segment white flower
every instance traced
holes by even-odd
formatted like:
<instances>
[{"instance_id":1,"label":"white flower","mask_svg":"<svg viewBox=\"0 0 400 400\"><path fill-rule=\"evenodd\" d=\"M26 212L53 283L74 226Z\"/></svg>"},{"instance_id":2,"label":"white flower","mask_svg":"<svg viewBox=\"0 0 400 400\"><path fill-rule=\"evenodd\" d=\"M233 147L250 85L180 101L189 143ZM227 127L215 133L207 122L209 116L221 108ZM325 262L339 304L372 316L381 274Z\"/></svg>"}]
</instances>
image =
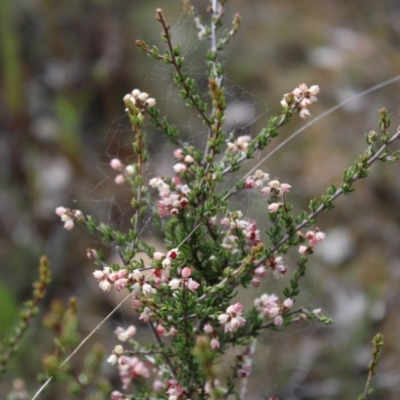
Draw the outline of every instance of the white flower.
<instances>
[{"instance_id":1,"label":"white flower","mask_svg":"<svg viewBox=\"0 0 400 400\"><path fill-rule=\"evenodd\" d=\"M111 284L110 282L106 280L103 280L99 282L99 287L104 291L109 291L111 288Z\"/></svg>"},{"instance_id":2,"label":"white flower","mask_svg":"<svg viewBox=\"0 0 400 400\"><path fill-rule=\"evenodd\" d=\"M172 279L168 284L168 286L170 286L172 290L176 290L179 289L181 280L176 278Z\"/></svg>"},{"instance_id":3,"label":"white flower","mask_svg":"<svg viewBox=\"0 0 400 400\"><path fill-rule=\"evenodd\" d=\"M112 354L108 357L107 362L113 365L117 363L118 359L117 355L113 354Z\"/></svg>"}]
</instances>

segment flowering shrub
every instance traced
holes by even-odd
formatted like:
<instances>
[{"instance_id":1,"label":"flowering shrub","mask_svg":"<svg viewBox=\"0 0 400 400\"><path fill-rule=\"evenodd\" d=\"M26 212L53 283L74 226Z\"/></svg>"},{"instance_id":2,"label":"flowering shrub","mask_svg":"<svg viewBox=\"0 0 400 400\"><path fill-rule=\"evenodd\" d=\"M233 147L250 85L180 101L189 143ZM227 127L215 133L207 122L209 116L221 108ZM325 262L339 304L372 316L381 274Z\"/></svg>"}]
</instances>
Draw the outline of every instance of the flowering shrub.
<instances>
[{"instance_id":1,"label":"flowering shrub","mask_svg":"<svg viewBox=\"0 0 400 400\"><path fill-rule=\"evenodd\" d=\"M132 306L139 314L138 319L147 323L154 337L154 344L144 346L135 340L136 326L114 331L119 342L108 357L108 362L117 366L121 382L121 390L112 391L111 399L226 399L230 395L239 396L236 381L249 377L252 361L251 342L266 330L287 327L295 322L332 324L332 320L318 310L308 310L305 306L297 304L301 280L306 273L307 260L326 235L316 225L319 214L332 209L336 199L353 191L353 182L368 176L369 169L377 160L392 162L398 159L399 155L388 148L400 135L400 129L392 136L388 131L390 123L385 109L380 110L379 134L373 131L366 135L367 148L353 166L345 170L342 181L338 187L331 185L324 196L310 201L309 209L295 215L290 201L291 184L270 178L270 174L260 169L238 178L235 186L229 189L221 189L226 176L240 171L243 164L269 145L278 134L280 128L298 114L301 119L307 118L320 90L319 86L302 84L283 96L280 114L270 118L266 127L254 137L229 135L224 128L226 102L223 81L223 67L218 60L218 54L238 31L241 16L235 15L230 28L218 36L224 12L225 1L212 0L210 8L211 22L208 27L192 9L192 14L199 40L210 40L211 47L207 55L208 102L195 81L185 71L185 63L179 44L174 44L170 29L160 8L155 17L161 26L166 49L162 51L139 40L136 45L155 61L171 66L180 97L199 117L209 132L203 149L184 141L176 128L169 123L156 106L156 100L137 88L124 97L125 110L132 126L135 162L127 165L117 158L111 160L110 167L117 172L115 184L128 186L132 191L132 228L127 232L118 231L79 210L57 207L56 213L69 231L77 224L119 248L121 263L109 264L98 249L87 249L87 256L97 265L93 275L102 291L128 289ZM144 178L144 167L147 160L144 121L150 121L174 146L172 152L176 160L169 175ZM254 190L263 200L268 226L264 235L247 211L235 208L230 200L236 193ZM268 274L285 281L283 294L265 293L254 299L252 307L246 307L235 298L238 288L258 287ZM142 221L150 215L166 247L161 251L151 246L140 235ZM239 349L227 379L221 381L215 366L232 346ZM298 253L297 268L293 272L285 264L285 256L290 248L296 248ZM376 366L382 341L379 337L375 342L375 351L370 371L372 377ZM369 381L362 398L367 398ZM152 261L145 264L144 255Z\"/></svg>"},{"instance_id":2,"label":"flowering shrub","mask_svg":"<svg viewBox=\"0 0 400 400\"><path fill-rule=\"evenodd\" d=\"M326 324L333 322L318 310L311 311L302 306L294 307L300 291L300 279L305 275L307 261L313 250L326 236L315 225L320 212L332 209L334 200L340 195L352 193L354 181L368 176L369 167L376 161L395 161L398 153L391 153L388 147L400 134L388 134L389 121L385 110L380 110L381 148L374 148L379 135L373 131L366 136L368 149L353 166L346 170L339 188L331 185L321 199L311 199L309 212L293 215L290 200L290 184L271 179L267 172L259 170L241 180L230 190L218 189L227 175L240 170L242 163L264 149L297 112L302 119L310 116L310 108L316 101L320 86L301 84L283 97L281 114L270 119L268 125L256 137L242 136L235 138L224 131L225 94L223 84L223 69L218 60L218 54L235 34L240 24L240 17L235 15L231 28L217 38L217 32L222 23L224 2L212 1L211 23L208 27L193 13L200 40L210 39L212 45L207 56L208 83L210 102L205 101L194 80L184 72L185 59L180 55L180 45L174 45L169 26L165 20L162 10L158 8L156 17L162 28L166 49L163 54L155 45L151 48L141 40L136 44L153 59L172 66L176 85L182 98L198 115L209 132L204 150L183 142L177 129L161 117L155 99L137 89L124 97L126 111L132 124L136 162L125 166L119 159L111 159L110 166L119 173L114 180L117 185L129 185L133 193L133 229L128 232L119 232L76 210L59 207L56 211L61 217L66 229L71 229L76 221L82 224L91 232L98 232L105 241L118 245L123 264L108 265L99 252L90 248L87 253L99 268L92 273L103 291L128 289L131 294L132 307L140 313L139 319L148 323L155 339L154 345L143 346L134 339L136 327L115 330L118 339L125 343L116 345L108 360L112 364L117 364L125 394L117 390L112 393L111 399L142 398L195 399L222 399L236 393L235 380L247 377L251 371L250 342L265 330L289 325L294 322L312 320ZM176 146L173 152L176 161L169 176L158 176L145 181L143 171L147 156L143 124L147 118ZM268 273L280 279L289 273L283 257L291 247L298 247L298 268L290 273L291 277L281 296L266 293L255 299L253 307L246 309L234 299L237 287L257 286ZM270 223L266 233L268 240L262 240L256 221L244 217L243 210L233 209L228 200L237 192L257 189L265 199L265 211ZM161 252L148 245L139 235L141 220L150 213L163 236L166 250ZM214 366L232 345L243 349L234 364L231 374L225 382L219 380ZM134 385L139 378L147 379L145 387ZM152 262L147 266L141 257L144 252Z\"/></svg>"}]
</instances>

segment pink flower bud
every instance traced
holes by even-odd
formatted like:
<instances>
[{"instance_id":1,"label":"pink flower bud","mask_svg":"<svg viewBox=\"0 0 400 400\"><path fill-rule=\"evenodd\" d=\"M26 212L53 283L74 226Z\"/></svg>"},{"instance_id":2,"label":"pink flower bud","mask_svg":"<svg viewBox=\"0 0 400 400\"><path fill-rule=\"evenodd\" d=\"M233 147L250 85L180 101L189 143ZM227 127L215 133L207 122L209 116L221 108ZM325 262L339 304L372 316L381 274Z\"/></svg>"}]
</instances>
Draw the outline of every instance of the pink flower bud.
<instances>
[{"instance_id":1,"label":"pink flower bud","mask_svg":"<svg viewBox=\"0 0 400 400\"><path fill-rule=\"evenodd\" d=\"M308 247L303 245L299 246L299 254L304 255L308 252L307 251Z\"/></svg>"},{"instance_id":2,"label":"pink flower bud","mask_svg":"<svg viewBox=\"0 0 400 400\"><path fill-rule=\"evenodd\" d=\"M161 252L156 252L154 253L153 254L153 259L156 260L160 260L164 258L165 256L165 254Z\"/></svg>"},{"instance_id":3,"label":"pink flower bud","mask_svg":"<svg viewBox=\"0 0 400 400\"><path fill-rule=\"evenodd\" d=\"M219 341L215 338L213 338L210 343L211 349L214 350L218 349L220 346L220 345Z\"/></svg>"},{"instance_id":4,"label":"pink flower bud","mask_svg":"<svg viewBox=\"0 0 400 400\"><path fill-rule=\"evenodd\" d=\"M123 174L119 174L119 176L118 174L114 180L114 182L118 185L123 185L125 181L125 178Z\"/></svg>"},{"instance_id":5,"label":"pink flower bud","mask_svg":"<svg viewBox=\"0 0 400 400\"><path fill-rule=\"evenodd\" d=\"M280 203L271 203L268 207L268 209L270 213L274 213L278 211L280 206Z\"/></svg>"},{"instance_id":6,"label":"pink flower bud","mask_svg":"<svg viewBox=\"0 0 400 400\"><path fill-rule=\"evenodd\" d=\"M67 212L67 209L63 207L57 207L55 211L56 214L61 217L63 215Z\"/></svg>"},{"instance_id":7,"label":"pink flower bud","mask_svg":"<svg viewBox=\"0 0 400 400\"><path fill-rule=\"evenodd\" d=\"M123 165L119 159L115 158L111 160L110 165L114 170L120 170L123 166Z\"/></svg>"},{"instance_id":8,"label":"pink flower bud","mask_svg":"<svg viewBox=\"0 0 400 400\"><path fill-rule=\"evenodd\" d=\"M181 273L181 274L183 278L189 278L191 275L191 269L188 267L184 267Z\"/></svg>"},{"instance_id":9,"label":"pink flower bud","mask_svg":"<svg viewBox=\"0 0 400 400\"><path fill-rule=\"evenodd\" d=\"M154 107L156 104L156 100L153 98L148 98L145 103L146 105L150 107Z\"/></svg>"},{"instance_id":10,"label":"pink flower bud","mask_svg":"<svg viewBox=\"0 0 400 400\"><path fill-rule=\"evenodd\" d=\"M182 160L183 158L182 150L180 149L176 149L173 153L174 157L178 159L178 160Z\"/></svg>"},{"instance_id":11,"label":"pink flower bud","mask_svg":"<svg viewBox=\"0 0 400 400\"><path fill-rule=\"evenodd\" d=\"M284 306L289 309L293 306L294 303L293 299L289 298L287 298L283 303Z\"/></svg>"}]
</instances>

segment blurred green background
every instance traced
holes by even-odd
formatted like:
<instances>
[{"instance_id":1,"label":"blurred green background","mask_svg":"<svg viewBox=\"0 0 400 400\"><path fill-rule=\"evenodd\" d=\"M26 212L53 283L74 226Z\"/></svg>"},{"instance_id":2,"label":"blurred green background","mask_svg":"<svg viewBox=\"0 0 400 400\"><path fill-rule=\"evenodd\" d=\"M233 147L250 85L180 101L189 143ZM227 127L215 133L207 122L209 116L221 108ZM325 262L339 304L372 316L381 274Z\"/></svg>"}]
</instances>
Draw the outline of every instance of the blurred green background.
<instances>
[{"instance_id":1,"label":"blurred green background","mask_svg":"<svg viewBox=\"0 0 400 400\"><path fill-rule=\"evenodd\" d=\"M156 7L163 7L166 18L172 23L175 43L181 42L189 73L198 80L200 89L206 90L204 58L208 43L197 43L197 34L179 0L83 0L79 1L45 0L0 0L0 8L0 246L0 335L7 335L15 322L19 307L30 295L32 282L36 278L39 255L48 254L54 278L41 309L45 313L51 298L66 300L73 295L78 297L81 327L84 336L116 305L117 297L113 294L105 297L92 277L93 265L86 258L86 248L100 246L100 241L79 228L67 233L54 213L55 206L75 207L121 229L129 225L129 191L113 185L114 172L108 166L111 158L132 159L130 127L124 115L123 95L137 87L155 97L161 110L181 129L187 141L203 144L204 128L175 95L171 69L148 59L134 44L136 38L161 47L160 28L154 18ZM326 328L304 325L288 328L285 333L266 332L260 340L249 389L248 399L266 399L274 395L284 399L356 399L364 386L372 336L380 330L387 337L381 365L375 383L376 391L371 399L400 399L400 288L400 198L399 165L375 165L368 180L356 183L356 193L338 201L335 210L320 217L318 225L329 237L311 262L301 301L310 309L320 307L337 321L335 326ZM255 136L280 107L279 100L300 83L321 85L320 101L310 110L315 117L349 97L400 74L400 5L399 1L231 0L227 2L226 24L237 11L242 15L242 28L221 56L227 75L228 107L226 129ZM364 134L377 127L379 108L387 107L395 128L400 122L400 85L399 81L355 101L317 122L268 160L261 168L291 185L297 211L306 206L310 198L321 195L331 183L339 183L343 172L365 148ZM3 397L11 391L12 378L24 378L28 391L36 390L35 376L40 370L40 355L52 346L37 317L0 387ZM172 148L149 126L149 151L157 161L150 161L148 175L171 174ZM97 337L109 352L116 343L112 332L118 322L126 325L136 320L128 308L102 327ZM239 200L249 216L262 221L266 211L258 197L247 195ZM266 290L280 292L286 282L269 281L255 291L254 297ZM295 117L272 147L306 123ZM205 18L208 1L192 1ZM104 372L118 385L115 369L105 365ZM285 258L290 271L295 267L296 253ZM40 398L69 398L52 392ZM109 257L115 256L115 249L104 249Z\"/></svg>"}]
</instances>

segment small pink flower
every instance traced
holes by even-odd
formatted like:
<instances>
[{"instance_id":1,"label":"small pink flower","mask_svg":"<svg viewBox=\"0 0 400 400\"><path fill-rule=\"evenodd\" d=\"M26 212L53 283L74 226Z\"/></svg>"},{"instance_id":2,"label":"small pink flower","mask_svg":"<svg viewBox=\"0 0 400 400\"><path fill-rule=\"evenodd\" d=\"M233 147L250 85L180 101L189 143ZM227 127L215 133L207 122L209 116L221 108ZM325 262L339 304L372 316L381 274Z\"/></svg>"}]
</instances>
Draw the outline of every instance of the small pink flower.
<instances>
[{"instance_id":1,"label":"small pink flower","mask_svg":"<svg viewBox=\"0 0 400 400\"><path fill-rule=\"evenodd\" d=\"M125 178L123 174L119 174L119 176L118 174L114 180L114 182L118 185L123 185L125 182Z\"/></svg>"},{"instance_id":2,"label":"small pink flower","mask_svg":"<svg viewBox=\"0 0 400 400\"><path fill-rule=\"evenodd\" d=\"M270 213L274 213L278 211L281 204L279 203L271 203L268 207L268 209Z\"/></svg>"},{"instance_id":3,"label":"small pink flower","mask_svg":"<svg viewBox=\"0 0 400 400\"><path fill-rule=\"evenodd\" d=\"M195 281L194 280L190 278L188 281L187 286L189 290L193 292L198 289L198 287L201 285Z\"/></svg>"},{"instance_id":4,"label":"small pink flower","mask_svg":"<svg viewBox=\"0 0 400 400\"><path fill-rule=\"evenodd\" d=\"M299 254L304 255L308 252L307 251L308 247L303 245L299 246Z\"/></svg>"},{"instance_id":5,"label":"small pink flower","mask_svg":"<svg viewBox=\"0 0 400 400\"><path fill-rule=\"evenodd\" d=\"M246 323L246 319L241 316L243 307L240 303L235 303L237 304L232 305L227 308L226 312L218 316L218 319L220 323L225 325L225 332L233 332L237 330Z\"/></svg>"},{"instance_id":6,"label":"small pink flower","mask_svg":"<svg viewBox=\"0 0 400 400\"><path fill-rule=\"evenodd\" d=\"M303 108L301 109L299 114L300 118L305 119L311 116L311 114L307 108Z\"/></svg>"},{"instance_id":7,"label":"small pink flower","mask_svg":"<svg viewBox=\"0 0 400 400\"><path fill-rule=\"evenodd\" d=\"M213 327L208 323L204 325L204 328L203 328L206 333L212 333L213 331Z\"/></svg>"},{"instance_id":8,"label":"small pink flower","mask_svg":"<svg viewBox=\"0 0 400 400\"><path fill-rule=\"evenodd\" d=\"M156 100L153 98L148 98L145 102L146 105L150 107L154 107L156 104Z\"/></svg>"},{"instance_id":9,"label":"small pink flower","mask_svg":"<svg viewBox=\"0 0 400 400\"><path fill-rule=\"evenodd\" d=\"M180 203L180 207L184 208L189 204L189 200L185 197L183 197L182 199L181 197Z\"/></svg>"},{"instance_id":10,"label":"small pink flower","mask_svg":"<svg viewBox=\"0 0 400 400\"><path fill-rule=\"evenodd\" d=\"M169 331L169 334L173 336L174 336L178 335L179 331L174 327L171 327Z\"/></svg>"},{"instance_id":11,"label":"small pink flower","mask_svg":"<svg viewBox=\"0 0 400 400\"><path fill-rule=\"evenodd\" d=\"M268 186L266 186L262 188L261 191L262 195L264 196L268 196L271 192L271 188Z\"/></svg>"},{"instance_id":12,"label":"small pink flower","mask_svg":"<svg viewBox=\"0 0 400 400\"><path fill-rule=\"evenodd\" d=\"M268 315L273 318L274 317L275 317L280 313L280 309L277 305L276 307L271 307L268 311Z\"/></svg>"},{"instance_id":13,"label":"small pink flower","mask_svg":"<svg viewBox=\"0 0 400 400\"><path fill-rule=\"evenodd\" d=\"M178 163L173 166L174 171L179 174L182 173L186 172L187 168L188 167L184 164L182 163Z\"/></svg>"},{"instance_id":14,"label":"small pink flower","mask_svg":"<svg viewBox=\"0 0 400 400\"><path fill-rule=\"evenodd\" d=\"M132 302L132 307L137 310L137 309L141 308L142 304L140 300L136 299L135 298Z\"/></svg>"},{"instance_id":15,"label":"small pink flower","mask_svg":"<svg viewBox=\"0 0 400 400\"><path fill-rule=\"evenodd\" d=\"M167 257L173 260L176 259L179 253L178 249L176 248L171 250L167 253Z\"/></svg>"},{"instance_id":16,"label":"small pink flower","mask_svg":"<svg viewBox=\"0 0 400 400\"><path fill-rule=\"evenodd\" d=\"M315 247L320 241L324 240L326 236L325 233L322 232L318 230L314 230L316 231L309 231L306 233L306 237L309 241L309 245L312 247Z\"/></svg>"},{"instance_id":17,"label":"small pink flower","mask_svg":"<svg viewBox=\"0 0 400 400\"><path fill-rule=\"evenodd\" d=\"M264 266L261 266L257 267L254 271L254 275L260 278L262 278L266 276L266 270Z\"/></svg>"},{"instance_id":18,"label":"small pink flower","mask_svg":"<svg viewBox=\"0 0 400 400\"><path fill-rule=\"evenodd\" d=\"M157 380L154 380L153 385L153 390L156 392L158 392L165 388L165 386L163 382L159 379L155 379Z\"/></svg>"},{"instance_id":19,"label":"small pink flower","mask_svg":"<svg viewBox=\"0 0 400 400\"><path fill-rule=\"evenodd\" d=\"M274 325L278 326L282 326L283 322L283 317L280 315L279 315L275 317L274 320Z\"/></svg>"},{"instance_id":20,"label":"small pink flower","mask_svg":"<svg viewBox=\"0 0 400 400\"><path fill-rule=\"evenodd\" d=\"M111 394L111 400L126 400L126 396L120 392L118 391L113 391Z\"/></svg>"},{"instance_id":21,"label":"small pink flower","mask_svg":"<svg viewBox=\"0 0 400 400\"><path fill-rule=\"evenodd\" d=\"M253 178L249 177L246 180L245 184L245 188L250 189L254 188L255 186L255 182Z\"/></svg>"},{"instance_id":22,"label":"small pink flower","mask_svg":"<svg viewBox=\"0 0 400 400\"><path fill-rule=\"evenodd\" d=\"M165 256L165 254L161 252L154 252L153 255L153 259L156 260L160 260L164 258Z\"/></svg>"},{"instance_id":23,"label":"small pink flower","mask_svg":"<svg viewBox=\"0 0 400 400\"><path fill-rule=\"evenodd\" d=\"M287 193L289 193L291 188L291 185L286 183L282 183L281 186L282 192L286 194Z\"/></svg>"},{"instance_id":24,"label":"small pink flower","mask_svg":"<svg viewBox=\"0 0 400 400\"><path fill-rule=\"evenodd\" d=\"M182 160L184 156L183 157L182 150L180 149L176 149L173 153L174 157L178 159L178 160Z\"/></svg>"},{"instance_id":25,"label":"small pink flower","mask_svg":"<svg viewBox=\"0 0 400 400\"><path fill-rule=\"evenodd\" d=\"M230 222L229 218L225 217L223 218L222 218L220 222L222 224L220 225L226 226L230 226Z\"/></svg>"},{"instance_id":26,"label":"small pink flower","mask_svg":"<svg viewBox=\"0 0 400 400\"><path fill-rule=\"evenodd\" d=\"M165 327L161 324L158 324L156 328L157 333L159 336L163 336L164 335L166 330L165 331Z\"/></svg>"},{"instance_id":27,"label":"small pink flower","mask_svg":"<svg viewBox=\"0 0 400 400\"><path fill-rule=\"evenodd\" d=\"M119 159L115 158L111 160L110 164L111 168L113 168L115 170L119 170L123 168L123 164L122 163Z\"/></svg>"},{"instance_id":28,"label":"small pink flower","mask_svg":"<svg viewBox=\"0 0 400 400\"><path fill-rule=\"evenodd\" d=\"M220 346L220 344L218 340L219 339L213 338L210 343L211 349L214 350L218 349Z\"/></svg>"},{"instance_id":29,"label":"small pink flower","mask_svg":"<svg viewBox=\"0 0 400 400\"><path fill-rule=\"evenodd\" d=\"M63 207L59 206L61 207L57 207L55 211L56 214L61 217L62 216L67 212L67 209Z\"/></svg>"},{"instance_id":30,"label":"small pink flower","mask_svg":"<svg viewBox=\"0 0 400 400\"><path fill-rule=\"evenodd\" d=\"M114 282L114 287L119 291L123 289L127 286L128 280L125 278L121 278L123 279L119 279Z\"/></svg>"},{"instance_id":31,"label":"small pink flower","mask_svg":"<svg viewBox=\"0 0 400 400\"><path fill-rule=\"evenodd\" d=\"M135 326L131 325L126 329L124 329L121 327L116 328L114 332L117 336L118 340L125 342L126 341L133 337L136 333L137 330Z\"/></svg>"},{"instance_id":32,"label":"small pink flower","mask_svg":"<svg viewBox=\"0 0 400 400\"><path fill-rule=\"evenodd\" d=\"M293 306L294 302L293 299L289 298L287 298L283 303L284 307L285 307L289 309Z\"/></svg>"},{"instance_id":33,"label":"small pink flower","mask_svg":"<svg viewBox=\"0 0 400 400\"><path fill-rule=\"evenodd\" d=\"M189 278L191 275L191 269L188 267L184 267L181 273L181 274L183 278Z\"/></svg>"}]
</instances>

